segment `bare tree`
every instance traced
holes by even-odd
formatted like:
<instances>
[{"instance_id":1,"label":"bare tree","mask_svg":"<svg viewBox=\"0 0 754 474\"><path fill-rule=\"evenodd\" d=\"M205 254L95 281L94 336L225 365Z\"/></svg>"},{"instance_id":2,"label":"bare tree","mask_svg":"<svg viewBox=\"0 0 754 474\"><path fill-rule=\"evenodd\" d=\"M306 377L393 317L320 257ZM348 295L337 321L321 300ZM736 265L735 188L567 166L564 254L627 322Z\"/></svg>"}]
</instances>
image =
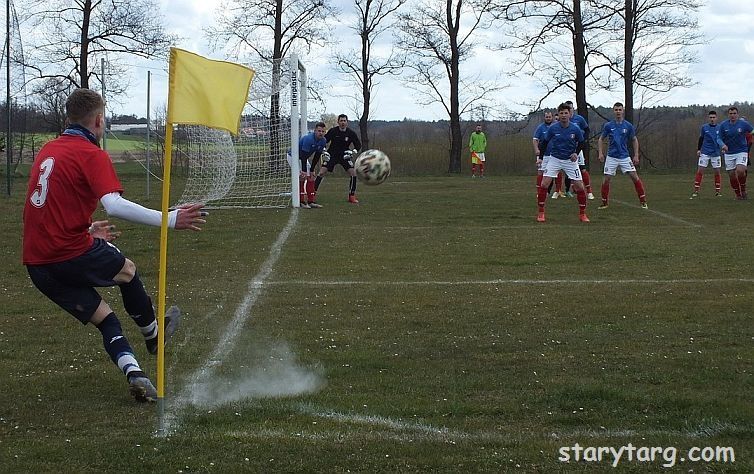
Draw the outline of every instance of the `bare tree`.
<instances>
[{"instance_id":1,"label":"bare tree","mask_svg":"<svg viewBox=\"0 0 754 474\"><path fill-rule=\"evenodd\" d=\"M359 114L359 125L361 141L364 149L369 149L369 140L368 125L372 104L372 95L379 76L398 73L402 69L404 62L402 56L395 54L394 50L384 56L377 56L374 52L375 44L383 33L394 25L390 20L394 13L408 0L354 0L354 6L358 14L358 23L351 27L356 32L360 39L360 50L335 53L335 61L340 71L346 74L359 86L361 110Z\"/></svg>"},{"instance_id":2,"label":"bare tree","mask_svg":"<svg viewBox=\"0 0 754 474\"><path fill-rule=\"evenodd\" d=\"M407 12L399 14L398 42L407 55L406 66L414 72L406 80L406 85L421 94L417 99L420 105L441 104L449 118L449 173L460 173L462 144L461 116L469 110L472 105L484 102L493 92L502 89L498 83L480 81L477 77L461 76L461 64L473 54L474 41L479 39L479 32L488 28L492 19L491 13L496 0L423 0Z\"/></svg>"},{"instance_id":3,"label":"bare tree","mask_svg":"<svg viewBox=\"0 0 754 474\"><path fill-rule=\"evenodd\" d=\"M610 43L615 40L616 34L608 27L617 13L616 7L605 0L504 0L498 13L500 17L512 23L512 35L515 39L515 46L524 52L524 62L538 72L538 79L545 89L536 109L550 96L564 88L575 94L577 110L589 121L590 104L587 99L588 82L602 89L611 89L616 81L613 72L615 63L608 53ZM588 164L589 154L587 149L585 155Z\"/></svg>"},{"instance_id":4,"label":"bare tree","mask_svg":"<svg viewBox=\"0 0 754 474\"><path fill-rule=\"evenodd\" d=\"M281 117L279 92L282 70L282 59L300 47L310 50L313 45L321 45L326 42L328 29L323 28L325 19L335 11L324 0L229 0L219 7L217 25L205 31L214 47L224 49L234 58L271 68L269 113L272 130L270 137L270 154L269 167L274 168L285 165L286 160L278 139Z\"/></svg>"},{"instance_id":5,"label":"bare tree","mask_svg":"<svg viewBox=\"0 0 754 474\"><path fill-rule=\"evenodd\" d=\"M698 29L698 22L693 15L701 6L701 2L694 0L685 0L681 9L674 0L621 0L623 3L619 18L623 23L623 63L616 70L623 78L625 98L625 119L634 123L635 95L637 91L642 94L665 93L679 87L689 87L694 83L686 74L688 65L695 62L696 58L691 48L701 43L703 36Z\"/></svg>"},{"instance_id":6,"label":"bare tree","mask_svg":"<svg viewBox=\"0 0 754 474\"><path fill-rule=\"evenodd\" d=\"M128 74L122 58L133 56L145 58L166 57L169 45L177 38L164 32L159 9L153 0L29 0L27 14L36 33L31 36L31 47L26 49L26 68L35 74L38 81L37 91L43 89L45 80L50 79L68 83L74 87L89 88L93 77L102 82L99 58L105 58L108 65L107 90L114 95L122 93L128 86Z\"/></svg>"}]
</instances>

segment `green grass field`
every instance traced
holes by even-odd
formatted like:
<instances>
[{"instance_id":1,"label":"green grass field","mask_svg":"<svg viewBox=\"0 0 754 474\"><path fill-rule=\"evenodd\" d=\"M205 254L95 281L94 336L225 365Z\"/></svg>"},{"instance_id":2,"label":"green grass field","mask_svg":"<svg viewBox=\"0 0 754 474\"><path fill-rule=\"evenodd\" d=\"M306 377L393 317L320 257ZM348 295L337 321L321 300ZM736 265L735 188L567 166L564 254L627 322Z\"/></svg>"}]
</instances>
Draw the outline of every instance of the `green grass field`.
<instances>
[{"instance_id":1,"label":"green grass field","mask_svg":"<svg viewBox=\"0 0 754 474\"><path fill-rule=\"evenodd\" d=\"M644 175L650 209L641 210L628 177L615 177L610 209L597 211L598 201L589 201L590 224L578 223L575 199L547 200L548 223L536 224L534 177L487 177L392 178L382 186L359 189L360 206L345 203L347 182L340 171L323 182L319 210L213 211L203 233L170 232L167 304L179 304L184 312L183 325L167 349L166 437L154 436L158 420L155 405L137 405L128 395L125 380L104 354L98 330L78 323L34 290L20 261L22 196L2 199L0 346L0 463L3 472L599 472L611 469L612 457L606 454L602 462L560 462L561 447L648 447L678 448L675 458L620 460L618 472L658 471L673 462L675 472L754 472L754 249L754 202L735 202L725 182L724 197L712 198L711 176L706 176L700 199L690 200L691 173ZM137 265L150 292L157 286L158 229L117 222L124 234L116 243ZM125 315L117 290L104 290L148 374L157 371L134 326ZM733 447L736 462L693 462L686 458L690 448ZM158 192L145 202L141 175L128 166L122 176L129 198L158 208Z\"/></svg>"}]
</instances>

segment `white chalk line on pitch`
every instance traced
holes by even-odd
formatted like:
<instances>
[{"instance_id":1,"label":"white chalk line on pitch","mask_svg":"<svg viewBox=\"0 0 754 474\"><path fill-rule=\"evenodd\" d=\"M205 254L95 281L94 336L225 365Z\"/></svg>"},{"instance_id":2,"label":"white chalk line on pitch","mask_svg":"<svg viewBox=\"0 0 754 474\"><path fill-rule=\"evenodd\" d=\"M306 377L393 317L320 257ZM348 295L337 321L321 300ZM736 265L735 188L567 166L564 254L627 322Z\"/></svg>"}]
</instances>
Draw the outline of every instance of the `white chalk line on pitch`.
<instances>
[{"instance_id":1,"label":"white chalk line on pitch","mask_svg":"<svg viewBox=\"0 0 754 474\"><path fill-rule=\"evenodd\" d=\"M460 280L456 281L438 280L408 281L384 281L361 280L317 281L315 286L362 285L403 286L429 286L433 285L444 286L483 285L520 285L543 284L562 284L566 285L573 284L698 284L721 283L754 283L754 278L720 278L718 279L543 279L539 280L531 279L502 279L480 280ZM270 286L303 285L310 285L312 280L289 280L287 281L268 281L264 284Z\"/></svg>"},{"instance_id":2,"label":"white chalk line on pitch","mask_svg":"<svg viewBox=\"0 0 754 474\"><path fill-rule=\"evenodd\" d=\"M697 228L703 227L701 224L693 223L672 215L655 210L650 207L646 209L641 208L641 206L618 200L613 199L611 202L619 203L625 206L640 209L645 212L649 212L659 216L665 219L678 223Z\"/></svg>"},{"instance_id":3,"label":"white chalk line on pitch","mask_svg":"<svg viewBox=\"0 0 754 474\"><path fill-rule=\"evenodd\" d=\"M251 310L261 293L266 280L271 273L275 264L279 259L283 246L289 237L298 220L299 209L293 209L290 218L272 246L268 257L262 265L259 271L248 283L248 290L243 300L237 308L233 318L226 327L223 334L205 363L190 376L186 379L188 382L184 389L172 400L172 412L167 420L165 432L169 433L177 430L180 424L179 415L181 410L189 404L197 401L199 391L214 374L216 368L222 361L234 348L240 331L252 315Z\"/></svg>"}]
</instances>

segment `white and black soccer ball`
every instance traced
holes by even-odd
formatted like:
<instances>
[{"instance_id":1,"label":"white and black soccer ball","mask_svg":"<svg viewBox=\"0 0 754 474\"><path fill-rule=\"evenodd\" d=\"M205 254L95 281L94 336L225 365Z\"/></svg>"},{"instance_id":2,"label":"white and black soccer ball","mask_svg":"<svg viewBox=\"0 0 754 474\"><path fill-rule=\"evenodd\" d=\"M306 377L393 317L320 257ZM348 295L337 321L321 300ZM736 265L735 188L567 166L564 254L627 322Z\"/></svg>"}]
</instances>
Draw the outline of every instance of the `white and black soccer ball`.
<instances>
[{"instance_id":1,"label":"white and black soccer ball","mask_svg":"<svg viewBox=\"0 0 754 474\"><path fill-rule=\"evenodd\" d=\"M376 185L382 183L389 177L391 170L391 164L387 155L382 151L375 149L371 149L363 152L358 156L354 165L356 173L360 180L368 185Z\"/></svg>"}]
</instances>

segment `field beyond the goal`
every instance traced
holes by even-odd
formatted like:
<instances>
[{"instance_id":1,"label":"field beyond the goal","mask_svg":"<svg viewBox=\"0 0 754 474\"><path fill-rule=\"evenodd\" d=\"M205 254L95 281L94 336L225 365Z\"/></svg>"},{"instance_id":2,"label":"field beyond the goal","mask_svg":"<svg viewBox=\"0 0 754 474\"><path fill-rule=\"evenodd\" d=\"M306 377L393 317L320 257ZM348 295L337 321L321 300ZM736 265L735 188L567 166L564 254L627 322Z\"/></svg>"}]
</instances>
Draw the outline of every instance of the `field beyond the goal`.
<instances>
[{"instance_id":1,"label":"field beyond the goal","mask_svg":"<svg viewBox=\"0 0 754 474\"><path fill-rule=\"evenodd\" d=\"M754 472L754 201L736 201L724 177L722 197L714 197L712 174L705 175L699 199L690 199L694 173L642 174L650 209L641 209L628 176L614 177L609 209L598 211L601 174L591 173L596 200L588 201L589 224L579 223L576 198L547 199L547 223L537 224L534 177L391 177L380 186L358 186L359 205L348 204L346 175L339 167L321 183L318 209L213 210L202 233L169 232L167 305L178 304L184 312L183 323L166 350L166 437L154 436L158 418L155 405L137 405L128 395L126 381L104 352L98 331L75 320L43 297L32 285L20 261L24 182L15 181L13 197L3 199L0 334L0 460L3 472L508 472L604 471L612 467L613 456L575 461L573 447L677 447L673 467L696 472ZM156 297L159 229L113 220L123 235L114 243L135 262L148 291ZM142 366L154 380L156 360L146 352L139 331L125 312L117 288L101 291L116 312ZM129 199L159 209L159 182L146 200L143 174L131 165L117 165ZM659 470L670 462L656 450L654 460L636 458L618 461L618 472ZM736 461L688 459L691 448L733 447ZM561 460L566 446L571 462Z\"/></svg>"}]
</instances>

